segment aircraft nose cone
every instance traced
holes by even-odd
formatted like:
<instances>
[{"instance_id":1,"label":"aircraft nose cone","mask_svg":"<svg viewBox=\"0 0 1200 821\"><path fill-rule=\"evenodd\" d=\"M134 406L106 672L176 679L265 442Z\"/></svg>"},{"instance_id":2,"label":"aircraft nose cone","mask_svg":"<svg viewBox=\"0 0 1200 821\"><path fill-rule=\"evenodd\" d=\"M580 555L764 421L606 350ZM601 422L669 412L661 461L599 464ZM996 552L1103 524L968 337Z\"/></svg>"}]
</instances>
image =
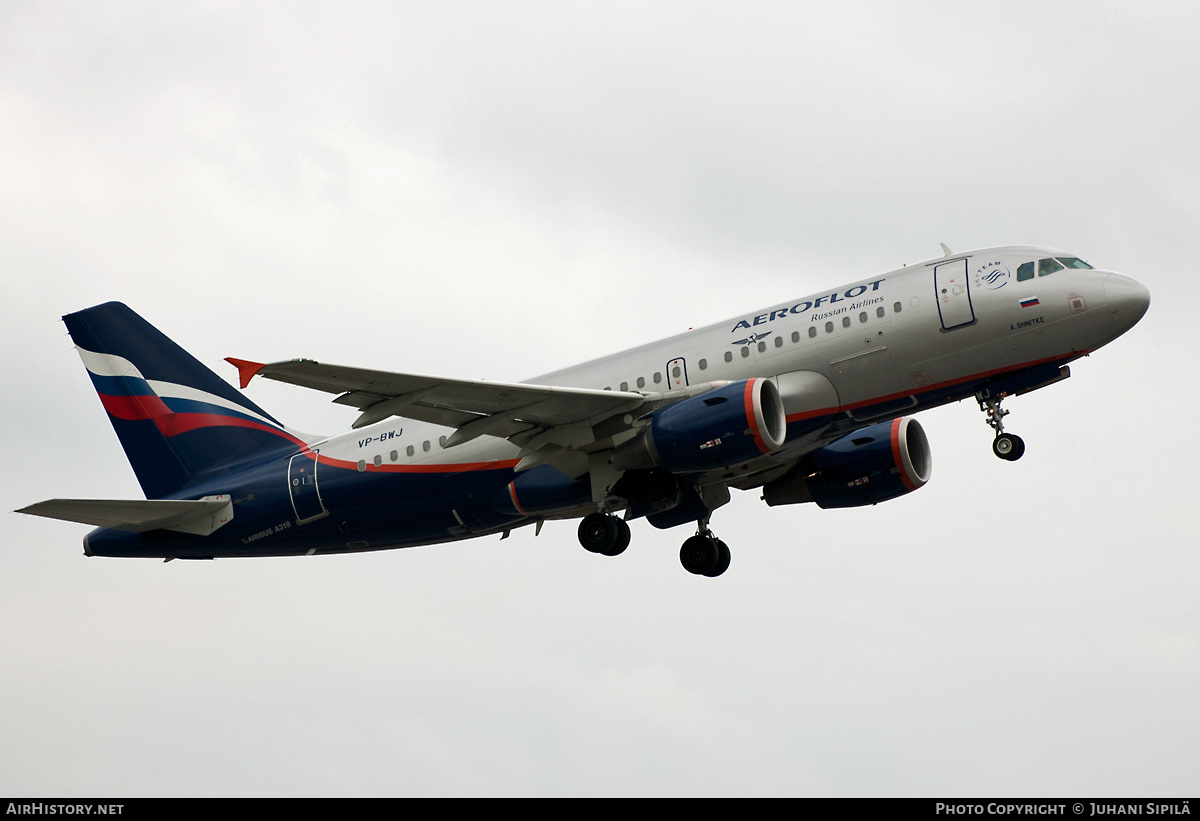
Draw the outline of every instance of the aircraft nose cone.
<instances>
[{"instance_id":1,"label":"aircraft nose cone","mask_svg":"<svg viewBox=\"0 0 1200 821\"><path fill-rule=\"evenodd\" d=\"M1150 302L1150 295L1148 289L1138 282L1128 277L1117 274L1109 274L1105 279L1104 288L1109 311L1120 333L1127 331L1141 319L1148 309Z\"/></svg>"}]
</instances>

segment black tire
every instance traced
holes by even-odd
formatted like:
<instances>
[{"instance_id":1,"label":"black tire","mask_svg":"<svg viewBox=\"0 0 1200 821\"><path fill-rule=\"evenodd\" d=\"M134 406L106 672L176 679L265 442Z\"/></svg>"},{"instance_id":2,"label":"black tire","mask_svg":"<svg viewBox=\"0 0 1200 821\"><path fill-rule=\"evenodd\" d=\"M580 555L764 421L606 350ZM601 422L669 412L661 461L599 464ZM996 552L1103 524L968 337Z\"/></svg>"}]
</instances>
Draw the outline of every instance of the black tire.
<instances>
[{"instance_id":1,"label":"black tire","mask_svg":"<svg viewBox=\"0 0 1200 821\"><path fill-rule=\"evenodd\" d=\"M996 456L1007 461L1015 461L1021 457L1026 449L1023 440L1019 437L1013 434L1000 434L994 439L993 446L993 451Z\"/></svg>"},{"instance_id":2,"label":"black tire","mask_svg":"<svg viewBox=\"0 0 1200 821\"><path fill-rule=\"evenodd\" d=\"M629 525L624 520L614 517L612 517L618 528L618 537L612 549L603 554L609 556L616 556L621 554L629 546L631 539L631 533Z\"/></svg>"},{"instance_id":3,"label":"black tire","mask_svg":"<svg viewBox=\"0 0 1200 821\"><path fill-rule=\"evenodd\" d=\"M717 577L724 573L729 567L731 560L731 552L727 545L719 539L714 539L719 553L717 562L712 571L706 574L711 577Z\"/></svg>"},{"instance_id":4,"label":"black tire","mask_svg":"<svg viewBox=\"0 0 1200 821\"><path fill-rule=\"evenodd\" d=\"M680 560L685 570L696 575L711 575L716 568L720 558L720 552L716 540L706 535L696 535L686 540L681 547Z\"/></svg>"},{"instance_id":5,"label":"black tire","mask_svg":"<svg viewBox=\"0 0 1200 821\"><path fill-rule=\"evenodd\" d=\"M625 524L607 514L597 512L584 517L578 529L578 538L581 545L590 552L606 555L615 555L613 551L619 543L622 532L620 525Z\"/></svg>"}]
</instances>

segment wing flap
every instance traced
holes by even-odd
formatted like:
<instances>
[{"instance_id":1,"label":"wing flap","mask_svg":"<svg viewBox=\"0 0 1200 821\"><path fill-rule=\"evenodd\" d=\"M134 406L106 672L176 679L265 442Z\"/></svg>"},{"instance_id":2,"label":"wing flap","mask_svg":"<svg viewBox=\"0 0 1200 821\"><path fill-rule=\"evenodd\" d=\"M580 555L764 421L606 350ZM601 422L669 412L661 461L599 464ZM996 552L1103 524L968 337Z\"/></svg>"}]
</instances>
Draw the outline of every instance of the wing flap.
<instances>
[{"instance_id":1,"label":"wing flap","mask_svg":"<svg viewBox=\"0 0 1200 821\"><path fill-rule=\"evenodd\" d=\"M206 496L199 500L112 500L90 499L53 499L22 508L16 512L136 533L162 529L205 536L214 532L233 518L233 509L230 495Z\"/></svg>"}]
</instances>

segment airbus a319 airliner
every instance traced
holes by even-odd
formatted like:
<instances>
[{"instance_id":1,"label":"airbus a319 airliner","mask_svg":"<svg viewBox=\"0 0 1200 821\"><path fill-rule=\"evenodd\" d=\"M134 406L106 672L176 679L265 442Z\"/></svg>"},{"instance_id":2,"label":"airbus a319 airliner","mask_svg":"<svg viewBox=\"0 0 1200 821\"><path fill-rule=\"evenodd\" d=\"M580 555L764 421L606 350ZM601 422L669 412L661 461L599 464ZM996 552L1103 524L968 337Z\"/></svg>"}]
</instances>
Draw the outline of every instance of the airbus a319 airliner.
<instances>
[{"instance_id":1,"label":"airbus a319 airliner","mask_svg":"<svg viewBox=\"0 0 1200 821\"><path fill-rule=\"evenodd\" d=\"M690 573L718 577L730 564L730 549L708 529L711 515L730 499L730 488L758 491L769 506L814 502L822 509L871 505L912 492L930 480L932 461L927 437L910 413L974 396L994 432L993 453L1006 460L1020 459L1025 444L1004 429L1001 401L1069 377L1068 365L1127 332L1148 310L1149 291L1130 277L1094 268L1075 256L1048 248L1004 247L954 254L944 247L942 257L776 305L519 384L511 384L365 370L302 359L269 364L233 359L243 390L255 375L337 395L333 401L361 411L350 432L328 437L308 436L286 427L121 303L106 303L63 318L147 499L143 500L55 499L19 511L99 526L84 538L85 555L177 559L324 554L416 546L495 534L549 519L580 518L578 541L590 552L616 556L630 544L630 521L643 518L656 528L694 526L679 555Z\"/></svg>"}]
</instances>

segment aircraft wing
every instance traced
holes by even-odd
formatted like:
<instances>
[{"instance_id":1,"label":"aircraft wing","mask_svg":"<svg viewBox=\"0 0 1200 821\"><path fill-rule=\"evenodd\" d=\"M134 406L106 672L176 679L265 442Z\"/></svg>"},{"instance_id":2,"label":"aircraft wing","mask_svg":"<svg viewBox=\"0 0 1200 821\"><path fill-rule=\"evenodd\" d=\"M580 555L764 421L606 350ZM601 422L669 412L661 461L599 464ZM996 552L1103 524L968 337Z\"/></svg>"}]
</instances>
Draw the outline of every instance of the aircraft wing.
<instances>
[{"instance_id":1,"label":"aircraft wing","mask_svg":"<svg viewBox=\"0 0 1200 821\"><path fill-rule=\"evenodd\" d=\"M54 499L31 505L16 512L132 532L144 532L157 529L162 529L207 536L232 519L233 514L230 495L218 495L196 500L112 500L90 499Z\"/></svg>"},{"instance_id":2,"label":"aircraft wing","mask_svg":"<svg viewBox=\"0 0 1200 821\"><path fill-rule=\"evenodd\" d=\"M538 432L580 426L590 427L614 415L639 408L647 401L642 393L456 379L361 369L302 360L264 364L229 358L239 370L243 389L254 375L338 395L333 402L357 408L363 412L353 424L355 429L396 416L457 428L446 444L448 448L484 434L521 441L523 433L535 437ZM574 446L590 443L590 431L579 430L575 441L562 441L564 437L553 437L559 445Z\"/></svg>"}]
</instances>

